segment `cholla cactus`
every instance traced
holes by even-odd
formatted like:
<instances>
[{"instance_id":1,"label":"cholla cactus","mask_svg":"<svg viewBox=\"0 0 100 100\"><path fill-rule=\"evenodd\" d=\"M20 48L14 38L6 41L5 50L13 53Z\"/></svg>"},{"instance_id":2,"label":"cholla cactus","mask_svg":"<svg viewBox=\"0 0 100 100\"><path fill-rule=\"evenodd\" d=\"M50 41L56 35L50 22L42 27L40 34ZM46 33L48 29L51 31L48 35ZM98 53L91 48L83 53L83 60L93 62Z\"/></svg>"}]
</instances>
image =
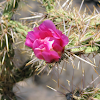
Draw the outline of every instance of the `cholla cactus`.
<instances>
[{"instance_id":1,"label":"cholla cactus","mask_svg":"<svg viewBox=\"0 0 100 100\"><path fill-rule=\"evenodd\" d=\"M1 81L0 86L0 90L1 100L9 100L14 99L12 100L16 99L13 92L12 93L12 88L15 83L19 81L24 79L25 78L29 77L34 74L34 69L29 67L25 68L21 67L22 68L18 68L14 67L13 61L14 53L14 48L13 44L16 43L16 39L21 39L23 42L26 36L27 32L27 31L31 30L26 26L24 26L19 22L11 20L12 16L14 12L18 6L18 4L20 0L8 0L6 3L5 9L4 9L2 17L1 15L0 30L0 83Z\"/></svg>"},{"instance_id":2,"label":"cholla cactus","mask_svg":"<svg viewBox=\"0 0 100 100\"><path fill-rule=\"evenodd\" d=\"M68 46L67 44L65 47L65 52L63 56L61 57L64 58L66 61L66 58L70 58L70 59L74 58L74 57L79 59L83 61L84 62L88 63L88 64L93 66L95 67L97 66L89 62L84 59L80 58L79 56L85 54L89 54L91 53L95 54L99 53L100 49L99 47L100 35L99 27L100 25L100 15L97 10L98 9L95 9L93 15L88 15L85 10L83 14L80 14L80 12L83 2L82 3L79 10L77 11L78 10L74 8L74 9L71 8L72 2L73 1L67 1L61 6L57 6L60 4L57 2L52 3L54 4L47 3L49 2L48 0L44 3L47 4L44 6L51 6L51 9L48 10L48 15L44 17L46 18L44 19L49 19L53 21L57 28L58 29L62 31L62 32L68 36L69 40ZM97 74L97 72L94 67L94 71L95 70ZM80 55L78 56L76 55ZM54 5L56 6L53 6ZM59 8L56 8L57 7Z\"/></svg>"},{"instance_id":3,"label":"cholla cactus","mask_svg":"<svg viewBox=\"0 0 100 100\"><path fill-rule=\"evenodd\" d=\"M91 54L95 55L99 53L100 51L100 30L100 13L99 13L96 8L91 16L86 13L86 9L85 9L83 14L80 14L80 11L82 7L83 1L82 2L81 6L80 4L80 9L78 10L75 8L71 9L72 1L68 0L61 6L58 6L59 4L59 2L55 3L55 6L57 3L57 8L53 6L53 7L49 12L47 16L47 19L49 19L53 21L58 29L61 30L62 30L63 33L67 35L69 39L69 43L65 48L65 52L63 56L64 59L63 60L67 61L67 57L72 61L72 65L74 69L74 58L77 58L82 61L88 64L93 67L94 71L99 75L95 68L96 68L96 65L80 57L82 55L87 54ZM71 98L70 98L67 100L74 98L72 99L79 100L85 100L89 99L98 100L100 99L99 94L99 90L98 88L95 94L94 92L96 89L97 88L92 88L92 90L88 89L90 88L85 88L87 89L82 90L81 95L77 96L76 94L77 90L74 91L76 92L71 93ZM58 90L52 89L56 91Z\"/></svg>"},{"instance_id":4,"label":"cholla cactus","mask_svg":"<svg viewBox=\"0 0 100 100\"><path fill-rule=\"evenodd\" d=\"M82 16L80 13L81 7L80 8L78 12L76 9L73 9L72 11L71 7L72 1L67 0L63 5L58 7L59 8L54 7L58 4L52 0L45 0L41 1L44 6L46 6L47 12L46 16L44 16L45 20L48 19L53 21L57 28L57 29L61 30L64 34L68 36L69 40L69 44L67 45L61 46L63 47L65 46L65 49L63 54L61 53L62 55L60 60L58 62L58 59L56 60L52 63L48 61L50 63L44 62L37 62L30 67L31 66L27 67L15 68L13 63L12 59L14 56L14 52L13 43L15 43L16 39L16 38L20 38L24 42L27 34L27 32L31 31L31 28L27 28L29 27L23 25L19 22L11 20L12 16L17 8L20 1L21 0L8 0L6 3L5 9L4 9L2 17L1 15L0 34L0 83L1 81L0 87L1 99L4 100L16 99L13 92L12 93L12 88L15 83L33 75L34 71L40 70L38 74L46 67L49 66L50 70L49 73L55 65L59 63L63 60L67 61L68 57L69 58L71 59L75 57L87 63L92 66L97 74L98 74L94 67L96 67L96 65L87 61L84 59L79 57L80 55L88 53L99 53L100 47L99 48L100 36L100 30L99 32L100 26L100 15L95 9L96 15L94 12L93 15L88 15L85 11ZM31 62L33 62L34 59L27 63L28 66ZM82 100L81 97L83 98L84 96L83 94L79 99L80 100ZM98 91L95 96L95 98L97 97L97 93L99 93L99 91ZM65 7L66 4L67 6L67 8L63 8ZM76 98L76 94L75 97L73 98Z\"/></svg>"}]
</instances>

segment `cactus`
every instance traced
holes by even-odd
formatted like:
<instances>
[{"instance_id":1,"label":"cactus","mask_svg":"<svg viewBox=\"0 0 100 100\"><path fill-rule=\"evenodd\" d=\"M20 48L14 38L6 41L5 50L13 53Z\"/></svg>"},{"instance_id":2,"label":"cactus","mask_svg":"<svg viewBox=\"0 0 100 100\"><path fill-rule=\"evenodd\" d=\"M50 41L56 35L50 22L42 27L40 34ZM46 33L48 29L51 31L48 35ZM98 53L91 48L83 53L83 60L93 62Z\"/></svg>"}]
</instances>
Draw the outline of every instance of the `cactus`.
<instances>
[{"instance_id":1,"label":"cactus","mask_svg":"<svg viewBox=\"0 0 100 100\"><path fill-rule=\"evenodd\" d=\"M54 0L44 0L42 1L44 6L45 6L47 12L49 12L52 8L53 10L54 5L53 7L54 3Z\"/></svg>"},{"instance_id":2,"label":"cactus","mask_svg":"<svg viewBox=\"0 0 100 100\"><path fill-rule=\"evenodd\" d=\"M49 14L48 12L47 18L53 21L57 27L59 29L63 31L65 35L66 34L69 37L70 41L69 45L65 46L66 50L69 50L74 53L90 53L94 52L99 53L100 51L99 45L100 37L99 35L100 31L99 33L100 25L100 14L98 14L88 15L85 11L83 15L83 16L79 13L80 12L74 9L75 8L71 9L70 7L66 9L64 9L63 5L57 9L53 7L52 6L52 3L51 5L48 3L49 7L50 6L53 8L49 9ZM69 3L72 3L72 1L68 2L66 5L66 7L68 3L71 4ZM54 4L56 5L58 4L54 3L53 4L54 6ZM47 0L45 2L50 2ZM52 2L54 1L50 1ZM71 11L68 11L69 10Z\"/></svg>"},{"instance_id":3,"label":"cactus","mask_svg":"<svg viewBox=\"0 0 100 100\"><path fill-rule=\"evenodd\" d=\"M61 62L61 60L65 59L66 59L66 62L69 57L74 63L74 60L71 58L73 57L77 58L90 65L93 64L80 57L81 55L88 54L93 54L95 55L99 53L100 51L100 17L100 13L94 13L91 15L89 15L84 9L84 13L82 14L80 14L80 10L82 6L81 5L79 10L78 10L74 8L72 10L71 7L72 1L68 0L63 4L64 5L57 7L59 8L54 7L51 9L50 9L48 14L45 19L47 19L46 18L51 20L55 23L56 27L69 37L69 43L65 48L65 52L63 56L62 54L62 59L59 61ZM72 100L70 99L77 100L89 100L87 99L99 100L100 98L99 93L99 89L95 88L92 87L92 88L89 87L83 90L80 90L82 92L78 95L77 96L77 92L79 92L79 90L72 91L74 93L69 93L69 94L65 95L67 100ZM94 64L92 65L95 72L99 75L97 71L96 71L94 67L97 67ZM48 86L46 87L49 87L51 89L60 93L62 94L64 94L60 92ZM58 3L54 3L55 6ZM72 62L73 69L74 67L74 66ZM65 6L66 4L66 8ZM94 12L96 12L95 10ZM68 97L66 96L68 95ZM52 7L52 4L51 5Z\"/></svg>"},{"instance_id":4,"label":"cactus","mask_svg":"<svg viewBox=\"0 0 100 100\"><path fill-rule=\"evenodd\" d=\"M3 15L8 17L10 20L16 10L18 6L18 2L19 4L20 0L8 0L6 4L5 8L3 12Z\"/></svg>"},{"instance_id":5,"label":"cactus","mask_svg":"<svg viewBox=\"0 0 100 100\"><path fill-rule=\"evenodd\" d=\"M18 39L20 38L23 42L26 37L27 31L31 30L26 26L23 25L19 22L11 20L11 19L13 15L15 10L17 9L18 5L18 4L20 0L9 0L11 1L7 1L5 8L3 12L3 15L1 16L0 33L0 88L1 100L16 100L14 93L12 91L13 86L15 83L20 81L26 78L32 76L34 72L34 68L32 68L36 65L32 65L34 66L30 68L29 66L25 67L25 65L20 68L18 68L14 67L13 61L14 53L14 49L13 45L15 42L17 37Z\"/></svg>"},{"instance_id":6,"label":"cactus","mask_svg":"<svg viewBox=\"0 0 100 100\"><path fill-rule=\"evenodd\" d=\"M20 81L31 76L39 69L40 71L38 74L44 69L46 65L48 65L51 70L54 65L61 62L63 59L67 60L71 56L76 57L81 60L85 62L87 61L83 59L78 56L78 55L94 53L96 54L100 52L100 30L99 32L100 26L100 14L87 15L89 14L85 13L85 11L83 15L80 14L80 10L78 11L75 9L72 10L71 7L70 8L72 2L68 0L66 1L69 3L66 3L67 7L67 9L63 8L65 7L65 4L58 8L54 7L58 4L53 0L43 0L42 3L46 8L47 12L45 17L43 18L48 19L49 19L53 21L59 30L60 30L69 37L69 43L65 48L64 54L63 54L61 60L60 58L59 62L48 64L45 63L45 62L40 63L39 61L35 63L32 66L28 64L31 62L28 62L27 64L28 66L27 67L23 66L24 67L18 68L14 67L14 65L12 59L14 56L14 52L13 43L15 43L16 39L16 38L20 38L23 42L25 40L27 33L27 32L31 30L32 29L28 27L17 21L11 20L12 17L17 8L20 1L21 0L8 0L6 3L5 9L4 9L2 17L1 15L0 32L0 83L0 88L1 100L16 100L16 98L13 92L12 93L12 88L15 83ZM94 95L93 99L94 98L98 98L100 97L99 94L100 91L99 88L95 94L91 94L91 93L88 95ZM79 100L82 100L81 97L83 98L89 96L86 94L84 94L79 97ZM95 67L97 67L95 65L90 63L91 62L86 62L89 64ZM76 98L77 94L72 97ZM87 90L83 92L83 93L87 92ZM43 65L43 69L41 68ZM92 90L89 92L93 91L95 90ZM94 69L96 72L95 68Z\"/></svg>"}]
</instances>

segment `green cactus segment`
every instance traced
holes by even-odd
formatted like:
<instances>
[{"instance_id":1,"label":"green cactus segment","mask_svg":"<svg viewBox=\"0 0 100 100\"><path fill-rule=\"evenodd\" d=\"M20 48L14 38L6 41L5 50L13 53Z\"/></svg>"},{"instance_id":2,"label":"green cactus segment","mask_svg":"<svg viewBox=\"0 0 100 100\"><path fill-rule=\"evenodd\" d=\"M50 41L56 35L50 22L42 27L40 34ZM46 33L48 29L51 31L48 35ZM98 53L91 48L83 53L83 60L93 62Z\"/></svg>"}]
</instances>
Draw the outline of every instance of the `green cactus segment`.
<instances>
[{"instance_id":1,"label":"green cactus segment","mask_svg":"<svg viewBox=\"0 0 100 100\"><path fill-rule=\"evenodd\" d=\"M24 26L19 22L15 21L8 21L7 19L3 19L3 20L0 27L1 27L0 34L0 39L1 37L0 42L0 83L1 81L0 86L0 94L2 95L1 99L4 100L11 100L12 97L12 100L16 100L16 99L13 92L12 91L13 86L16 82L21 81L25 78L28 77L32 76L35 70L34 68L35 65L32 67L29 66L25 69L24 70L25 66L23 66L20 68L15 68L14 64L13 63L14 51L13 44L16 38L19 39L19 38L23 40L21 41L25 40L27 32L31 29L28 29L28 27Z\"/></svg>"},{"instance_id":2,"label":"green cactus segment","mask_svg":"<svg viewBox=\"0 0 100 100\"><path fill-rule=\"evenodd\" d=\"M31 31L31 29L30 29L26 26L22 25L20 22L14 21L9 21L9 22L8 26L11 27L12 27L13 31L17 33L17 34L20 38L25 39L28 31Z\"/></svg>"},{"instance_id":3,"label":"green cactus segment","mask_svg":"<svg viewBox=\"0 0 100 100\"><path fill-rule=\"evenodd\" d=\"M80 17L77 11L76 12L71 10L70 12L65 10L60 7L58 9L54 8L51 9L47 17L55 23L56 27L60 30L65 34L67 35L68 33L69 42L67 46L64 47L66 48L64 49L69 50L74 53L80 53L78 52L85 53L100 52L100 46L99 48L100 42L100 30L99 32L100 28L100 14L95 15L91 15L91 16L87 14L86 17L83 17L81 14ZM96 42L97 44L97 45L95 44Z\"/></svg>"},{"instance_id":4,"label":"green cactus segment","mask_svg":"<svg viewBox=\"0 0 100 100\"><path fill-rule=\"evenodd\" d=\"M54 0L43 0L43 4L46 8L47 13L48 12L52 9L53 9L54 5Z\"/></svg>"},{"instance_id":5,"label":"green cactus segment","mask_svg":"<svg viewBox=\"0 0 100 100\"><path fill-rule=\"evenodd\" d=\"M99 100L100 100L100 89L99 88L95 88L89 87L91 88L88 88L83 92L82 99L78 99L81 100L87 100L91 98L91 99L96 100L94 99Z\"/></svg>"},{"instance_id":6,"label":"green cactus segment","mask_svg":"<svg viewBox=\"0 0 100 100\"><path fill-rule=\"evenodd\" d=\"M73 95L72 98L72 99L79 100L91 100L89 99L94 100L100 100L100 89L99 88L95 88L89 87L84 91L85 90L75 90L74 94L71 95Z\"/></svg>"},{"instance_id":7,"label":"green cactus segment","mask_svg":"<svg viewBox=\"0 0 100 100\"><path fill-rule=\"evenodd\" d=\"M1 71L0 76L0 82L2 82L2 84L0 83L1 84L0 87L0 94L2 95L1 99L4 100L11 100L12 97L13 100L17 100L16 99L13 92L12 91L13 85L17 82L23 80L24 78L32 76L34 72L35 71L33 67L34 67L34 66L30 68L30 66L25 69L24 68L25 66L20 67L22 68L15 68L14 64L13 63L14 51L13 44L16 38L18 39L22 39L22 41L24 41L26 37L28 31L30 31L30 29L26 26L25 26L19 22L11 20L7 16L3 16L1 17L0 32L0 73ZM4 10L4 14L7 15L7 12L6 14ZM24 71L25 73L22 72ZM9 9L10 11L10 8Z\"/></svg>"},{"instance_id":8,"label":"green cactus segment","mask_svg":"<svg viewBox=\"0 0 100 100\"><path fill-rule=\"evenodd\" d=\"M94 99L100 100L100 90L99 88L94 96Z\"/></svg>"},{"instance_id":9,"label":"green cactus segment","mask_svg":"<svg viewBox=\"0 0 100 100\"><path fill-rule=\"evenodd\" d=\"M13 42L11 36L9 34L5 33L4 34L0 34L0 37L2 37L0 40L0 71L1 69L0 73L1 71L0 76L0 94L2 95L1 100L12 100L8 97L12 97L13 100L17 100L13 98L15 98L13 91L12 93L12 88L15 82L13 77L12 72L14 66L12 60L12 59L14 55L14 51L12 45ZM6 34L7 34L7 38L9 39L7 39L9 44L7 48L7 45L5 36L1 36L5 34ZM2 33L1 31L0 33ZM8 48L10 49L7 49Z\"/></svg>"},{"instance_id":10,"label":"green cactus segment","mask_svg":"<svg viewBox=\"0 0 100 100\"><path fill-rule=\"evenodd\" d=\"M71 49L71 52L76 53L77 52L78 53L78 52L82 52L82 53L92 53L92 52L99 52L99 50L100 49L99 46L97 46L93 44L92 41L97 41L97 40L100 40L100 39L96 39L96 37L95 34L92 34L92 33L95 33L95 31L94 32L92 31L92 32L87 32L80 40L77 36L74 36L74 34L71 35L71 36L69 37L69 40L70 40L69 44L65 47L67 49L68 48L74 47ZM98 41L97 43L99 43ZM75 48L76 46L77 48ZM84 40L86 40L84 41ZM91 31L91 30L90 30Z\"/></svg>"},{"instance_id":11,"label":"green cactus segment","mask_svg":"<svg viewBox=\"0 0 100 100\"><path fill-rule=\"evenodd\" d=\"M94 17L90 16L91 21L90 24L90 25L95 26L96 24L96 26L100 25L100 14L95 15ZM93 19L96 17L96 20Z\"/></svg>"},{"instance_id":12,"label":"green cactus segment","mask_svg":"<svg viewBox=\"0 0 100 100\"><path fill-rule=\"evenodd\" d=\"M29 65L26 69L25 66L25 65L20 68L16 68L13 63L14 52L13 43L15 42L16 38L18 39L22 39L22 41L24 41L26 37L28 31L30 31L30 29L26 26L25 26L19 22L11 20L11 18L14 12L18 6L18 4L20 0L8 0L5 7L3 14L1 18L0 31L0 93L1 97L0 99L3 100L16 100L16 98L13 92L12 91L13 86L16 82L21 81L27 77L28 77L32 76L35 70L34 67L35 69L34 65L30 69L30 67Z\"/></svg>"},{"instance_id":13,"label":"green cactus segment","mask_svg":"<svg viewBox=\"0 0 100 100\"><path fill-rule=\"evenodd\" d=\"M20 0L8 0L6 3L5 10L4 8L3 15L8 17L8 19L11 19L12 15L13 17L14 12L14 10L15 12L18 6L18 2L19 4Z\"/></svg>"}]
</instances>

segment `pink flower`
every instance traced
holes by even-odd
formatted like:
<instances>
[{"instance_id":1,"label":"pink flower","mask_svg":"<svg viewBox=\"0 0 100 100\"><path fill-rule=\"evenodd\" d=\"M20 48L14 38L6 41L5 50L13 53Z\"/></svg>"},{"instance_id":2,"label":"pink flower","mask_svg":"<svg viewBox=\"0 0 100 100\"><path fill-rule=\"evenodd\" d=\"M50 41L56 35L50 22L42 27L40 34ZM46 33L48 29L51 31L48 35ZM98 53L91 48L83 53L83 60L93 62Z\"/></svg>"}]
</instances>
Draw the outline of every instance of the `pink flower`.
<instances>
[{"instance_id":1,"label":"pink flower","mask_svg":"<svg viewBox=\"0 0 100 100\"><path fill-rule=\"evenodd\" d=\"M52 21L50 20L45 20L39 27L35 27L34 30L35 31L32 31L28 32L27 36L26 37L25 45L26 45L31 48L33 49L34 53L37 58L42 59L49 63L54 62L59 61L59 59L60 59L63 52L64 52L64 48L66 44L67 45L69 41L68 37L66 35L62 34L62 32L60 30L56 29L56 28Z\"/></svg>"}]
</instances>

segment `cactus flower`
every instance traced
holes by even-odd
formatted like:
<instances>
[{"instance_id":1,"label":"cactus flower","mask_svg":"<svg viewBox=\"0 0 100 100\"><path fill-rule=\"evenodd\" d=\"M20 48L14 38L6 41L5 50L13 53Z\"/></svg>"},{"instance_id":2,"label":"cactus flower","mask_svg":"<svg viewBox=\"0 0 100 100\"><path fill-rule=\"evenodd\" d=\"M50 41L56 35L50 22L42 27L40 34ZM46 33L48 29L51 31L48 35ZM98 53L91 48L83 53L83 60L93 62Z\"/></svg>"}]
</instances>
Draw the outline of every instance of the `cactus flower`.
<instances>
[{"instance_id":1,"label":"cactus flower","mask_svg":"<svg viewBox=\"0 0 100 100\"><path fill-rule=\"evenodd\" d=\"M69 41L68 37L66 35L62 34L62 32L60 30L56 29L55 25L54 24L51 20L46 20L42 23L41 23L39 27L35 27L33 31L28 32L27 36L26 37L25 45L33 49L35 56L40 59L44 60L49 63L60 61L58 60L60 59L63 52L64 52L64 48L66 44L67 45Z\"/></svg>"}]
</instances>

